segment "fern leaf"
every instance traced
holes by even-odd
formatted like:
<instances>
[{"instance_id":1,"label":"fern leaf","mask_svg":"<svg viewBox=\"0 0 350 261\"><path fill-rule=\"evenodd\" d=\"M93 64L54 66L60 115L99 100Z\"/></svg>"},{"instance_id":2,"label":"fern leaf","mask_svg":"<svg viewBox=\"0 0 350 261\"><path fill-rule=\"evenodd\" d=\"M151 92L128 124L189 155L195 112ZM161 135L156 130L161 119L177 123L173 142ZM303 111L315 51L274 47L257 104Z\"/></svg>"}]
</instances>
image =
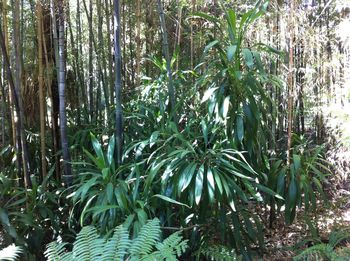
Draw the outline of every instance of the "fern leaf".
<instances>
[{"instance_id":1,"label":"fern leaf","mask_svg":"<svg viewBox=\"0 0 350 261\"><path fill-rule=\"evenodd\" d=\"M141 256L139 257L145 256L151 253L154 248L154 247L159 240L161 232L160 227L160 223L158 219L152 219L154 220L148 222L142 227L138 237L133 240L132 243L130 250L130 254L134 256Z\"/></svg>"},{"instance_id":2,"label":"fern leaf","mask_svg":"<svg viewBox=\"0 0 350 261\"><path fill-rule=\"evenodd\" d=\"M64 254L66 250L65 248L65 244L60 243L56 242L52 242L48 244L47 247L46 251L44 253L45 257L49 260L47 261L61 261L62 257Z\"/></svg>"},{"instance_id":3,"label":"fern leaf","mask_svg":"<svg viewBox=\"0 0 350 261\"><path fill-rule=\"evenodd\" d=\"M127 230L124 226L120 226L115 229L115 230L112 238L109 239L105 245L103 251L103 256L102 261L119 260L124 260L124 256L126 255L128 250L130 247L131 242L129 239L129 234Z\"/></svg>"},{"instance_id":4,"label":"fern leaf","mask_svg":"<svg viewBox=\"0 0 350 261\"><path fill-rule=\"evenodd\" d=\"M13 244L1 250L0 251L0 260L5 261L15 261L19 256L22 253L22 249L19 247Z\"/></svg>"},{"instance_id":5,"label":"fern leaf","mask_svg":"<svg viewBox=\"0 0 350 261\"><path fill-rule=\"evenodd\" d=\"M348 229L343 229L345 230L337 231L332 231L332 232L329 237L329 244L334 248L343 241L347 239L350 239L350 230Z\"/></svg>"},{"instance_id":6,"label":"fern leaf","mask_svg":"<svg viewBox=\"0 0 350 261\"><path fill-rule=\"evenodd\" d=\"M240 257L236 255L235 251L232 249L227 248L226 246L220 245L213 245L209 246L205 245L201 247L201 248L197 253L196 255L200 257L203 256L207 258L208 260L219 261L234 261L241 260L241 258Z\"/></svg>"},{"instance_id":7,"label":"fern leaf","mask_svg":"<svg viewBox=\"0 0 350 261\"><path fill-rule=\"evenodd\" d=\"M183 240L179 232L170 236L162 242L159 242L161 232L159 219L155 219L148 222L142 227L138 237L133 240L129 240L129 232L123 225L116 228L112 237L106 241L98 236L96 228L92 227L84 227L77 236L75 243L73 243L73 252L67 252L65 248L65 244L60 244L54 241L48 245L45 254L49 261L109 261L113 260L144 261L150 261L161 260L174 261L187 249L187 240Z\"/></svg>"},{"instance_id":8,"label":"fern leaf","mask_svg":"<svg viewBox=\"0 0 350 261\"><path fill-rule=\"evenodd\" d=\"M320 259L326 257L326 258L330 257L333 251L333 249L330 245L326 244L319 244L314 246L313 246L306 249L298 255L297 256L293 258L293 260L298 261L309 260Z\"/></svg>"},{"instance_id":9,"label":"fern leaf","mask_svg":"<svg viewBox=\"0 0 350 261\"><path fill-rule=\"evenodd\" d=\"M187 244L188 240L183 240L182 235L181 237L180 232L177 232L171 235L162 242L157 244L156 247L160 256L167 260L176 260L176 257L178 257L182 255L185 251L187 247Z\"/></svg>"},{"instance_id":10,"label":"fern leaf","mask_svg":"<svg viewBox=\"0 0 350 261\"><path fill-rule=\"evenodd\" d=\"M104 244L104 240L100 238L99 237L96 228L95 228L91 226L87 226L82 229L77 236L76 240L73 245L73 258L74 260L85 261L96 260L101 257L102 252Z\"/></svg>"}]
</instances>

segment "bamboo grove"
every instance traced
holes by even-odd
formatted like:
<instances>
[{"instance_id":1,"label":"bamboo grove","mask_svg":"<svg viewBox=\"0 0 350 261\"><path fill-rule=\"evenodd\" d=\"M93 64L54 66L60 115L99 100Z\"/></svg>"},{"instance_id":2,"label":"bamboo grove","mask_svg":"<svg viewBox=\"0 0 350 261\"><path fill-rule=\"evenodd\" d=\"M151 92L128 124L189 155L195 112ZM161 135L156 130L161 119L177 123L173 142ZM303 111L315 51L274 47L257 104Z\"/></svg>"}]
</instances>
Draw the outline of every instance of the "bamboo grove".
<instances>
[{"instance_id":1,"label":"bamboo grove","mask_svg":"<svg viewBox=\"0 0 350 261\"><path fill-rule=\"evenodd\" d=\"M108 236L125 222L132 239L142 235L151 219L158 218L161 232L167 235L174 230L180 230L188 245L187 250L179 249L185 260L210 260L207 254L216 244L246 261L264 255L264 230L275 226L278 219L283 218L286 225L292 224L296 217L307 218L301 211L311 214L325 197L323 186L331 172L324 158L326 132L322 107L333 104L343 106L349 101L350 55L350 35L349 30L350 4L345 0L267 1L185 0L0 0L0 126L0 228L6 239L23 247L25 260L44 260L45 246L59 236L70 243L84 226L92 225L99 234ZM171 240L184 240L176 234L170 236ZM57 245L51 245L47 257Z\"/></svg>"}]
</instances>

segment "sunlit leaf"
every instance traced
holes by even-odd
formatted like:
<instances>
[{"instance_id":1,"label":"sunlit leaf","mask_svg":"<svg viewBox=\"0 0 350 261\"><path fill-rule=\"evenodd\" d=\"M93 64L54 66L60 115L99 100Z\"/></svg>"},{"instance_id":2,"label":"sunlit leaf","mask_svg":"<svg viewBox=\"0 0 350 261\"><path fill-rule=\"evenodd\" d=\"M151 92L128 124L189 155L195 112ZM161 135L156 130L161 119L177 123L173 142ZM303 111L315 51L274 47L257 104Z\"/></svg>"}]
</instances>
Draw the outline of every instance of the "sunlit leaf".
<instances>
[{"instance_id":1,"label":"sunlit leaf","mask_svg":"<svg viewBox=\"0 0 350 261\"><path fill-rule=\"evenodd\" d=\"M247 66L251 69L253 68L254 64L254 60L252 54L250 50L246 48L245 47L242 51L243 57Z\"/></svg>"},{"instance_id":2,"label":"sunlit leaf","mask_svg":"<svg viewBox=\"0 0 350 261\"><path fill-rule=\"evenodd\" d=\"M218 88L219 87L214 87L216 88L211 88L206 91L205 92L201 102L203 103L204 102L208 100L214 93Z\"/></svg>"},{"instance_id":3,"label":"sunlit leaf","mask_svg":"<svg viewBox=\"0 0 350 261\"><path fill-rule=\"evenodd\" d=\"M115 138L113 134L110 138L108 146L107 155L107 160L109 165L111 165L113 161L114 155L115 142Z\"/></svg>"},{"instance_id":4,"label":"sunlit leaf","mask_svg":"<svg viewBox=\"0 0 350 261\"><path fill-rule=\"evenodd\" d=\"M184 206L188 208L192 208L186 204L180 202L175 200L163 195L157 194L155 195L153 196L156 197L157 197L163 200L173 204Z\"/></svg>"},{"instance_id":5,"label":"sunlit leaf","mask_svg":"<svg viewBox=\"0 0 350 261\"><path fill-rule=\"evenodd\" d=\"M181 192L183 192L188 186L192 180L194 174L197 167L197 164L193 163L190 163L185 169L182 173L179 181L179 185L178 185Z\"/></svg>"},{"instance_id":6,"label":"sunlit leaf","mask_svg":"<svg viewBox=\"0 0 350 261\"><path fill-rule=\"evenodd\" d=\"M197 205L198 205L201 199L203 187L203 183L204 169L204 165L202 164L199 168L199 169L196 175L195 190L195 201Z\"/></svg>"},{"instance_id":7,"label":"sunlit leaf","mask_svg":"<svg viewBox=\"0 0 350 261\"><path fill-rule=\"evenodd\" d=\"M232 45L228 47L227 51L227 55L228 61L232 61L232 60L234 57L237 49L237 45Z\"/></svg>"},{"instance_id":8,"label":"sunlit leaf","mask_svg":"<svg viewBox=\"0 0 350 261\"><path fill-rule=\"evenodd\" d=\"M207 181L208 189L209 199L212 203L214 201L215 185L215 183L212 170L210 169L212 168L208 168L207 173Z\"/></svg>"}]
</instances>

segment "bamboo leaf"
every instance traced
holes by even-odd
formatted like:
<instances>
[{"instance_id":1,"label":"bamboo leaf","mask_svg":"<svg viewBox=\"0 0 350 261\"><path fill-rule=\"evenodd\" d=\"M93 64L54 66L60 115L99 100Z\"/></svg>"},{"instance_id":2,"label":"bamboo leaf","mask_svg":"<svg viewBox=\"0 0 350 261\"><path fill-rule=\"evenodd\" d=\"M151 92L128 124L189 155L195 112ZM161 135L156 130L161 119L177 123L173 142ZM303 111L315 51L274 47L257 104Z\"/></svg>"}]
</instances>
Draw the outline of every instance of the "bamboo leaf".
<instances>
[{"instance_id":1,"label":"bamboo leaf","mask_svg":"<svg viewBox=\"0 0 350 261\"><path fill-rule=\"evenodd\" d=\"M104 156L101 145L94 135L91 132L90 135L93 147L95 152L99 159L100 160L102 160L103 164L104 165L105 165L105 161Z\"/></svg>"},{"instance_id":2,"label":"bamboo leaf","mask_svg":"<svg viewBox=\"0 0 350 261\"><path fill-rule=\"evenodd\" d=\"M253 56L250 50L246 48L245 47L242 51L243 57L247 66L248 66L248 68L252 69L254 65L254 61Z\"/></svg>"},{"instance_id":3,"label":"bamboo leaf","mask_svg":"<svg viewBox=\"0 0 350 261\"><path fill-rule=\"evenodd\" d=\"M214 87L216 88L211 88L205 91L204 95L201 102L203 103L207 101L214 93L218 88L219 87Z\"/></svg>"},{"instance_id":4,"label":"bamboo leaf","mask_svg":"<svg viewBox=\"0 0 350 261\"><path fill-rule=\"evenodd\" d=\"M234 57L237 49L237 45L232 45L228 47L227 52L227 57L228 61L232 61L232 60Z\"/></svg>"},{"instance_id":5,"label":"bamboo leaf","mask_svg":"<svg viewBox=\"0 0 350 261\"><path fill-rule=\"evenodd\" d=\"M203 183L204 169L204 165L202 164L199 168L199 169L196 175L195 190L195 201L197 205L198 205L201 199L203 187Z\"/></svg>"},{"instance_id":6,"label":"bamboo leaf","mask_svg":"<svg viewBox=\"0 0 350 261\"><path fill-rule=\"evenodd\" d=\"M239 142L242 142L244 135L244 128L243 117L240 115L239 114L236 118L236 136Z\"/></svg>"},{"instance_id":7,"label":"bamboo leaf","mask_svg":"<svg viewBox=\"0 0 350 261\"><path fill-rule=\"evenodd\" d=\"M220 42L217 40L215 40L211 42L207 45L206 46L204 49L204 53L208 53L209 49L210 50Z\"/></svg>"},{"instance_id":8,"label":"bamboo leaf","mask_svg":"<svg viewBox=\"0 0 350 261\"><path fill-rule=\"evenodd\" d=\"M219 19L215 17L202 12L197 12L193 14L193 18L202 18L207 20L217 25L220 25L221 22L220 19Z\"/></svg>"},{"instance_id":9,"label":"bamboo leaf","mask_svg":"<svg viewBox=\"0 0 350 261\"><path fill-rule=\"evenodd\" d=\"M209 199L212 203L214 201L215 185L215 183L212 170L210 169L212 168L208 168L207 175L207 181L208 189Z\"/></svg>"},{"instance_id":10,"label":"bamboo leaf","mask_svg":"<svg viewBox=\"0 0 350 261\"><path fill-rule=\"evenodd\" d=\"M230 96L226 96L228 97L225 97L223 104L223 110L222 114L224 115L222 115L224 119L226 118L229 111L230 101Z\"/></svg>"},{"instance_id":11,"label":"bamboo leaf","mask_svg":"<svg viewBox=\"0 0 350 261\"><path fill-rule=\"evenodd\" d=\"M108 203L112 203L113 197L114 188L112 183L108 183L106 189L106 191Z\"/></svg>"},{"instance_id":12,"label":"bamboo leaf","mask_svg":"<svg viewBox=\"0 0 350 261\"><path fill-rule=\"evenodd\" d=\"M115 142L115 138L113 134L109 141L107 153L107 160L109 165L111 165L113 161L114 155Z\"/></svg>"},{"instance_id":13,"label":"bamboo leaf","mask_svg":"<svg viewBox=\"0 0 350 261\"><path fill-rule=\"evenodd\" d=\"M192 208L186 204L180 202L166 196L158 194L157 194L152 197L157 197L161 199L170 203L179 205L184 206L188 208Z\"/></svg>"},{"instance_id":14,"label":"bamboo leaf","mask_svg":"<svg viewBox=\"0 0 350 261\"><path fill-rule=\"evenodd\" d=\"M194 174L197 166L198 165L194 163L190 163L184 170L182 173L178 183L179 189L182 192L186 189L192 180Z\"/></svg>"}]
</instances>

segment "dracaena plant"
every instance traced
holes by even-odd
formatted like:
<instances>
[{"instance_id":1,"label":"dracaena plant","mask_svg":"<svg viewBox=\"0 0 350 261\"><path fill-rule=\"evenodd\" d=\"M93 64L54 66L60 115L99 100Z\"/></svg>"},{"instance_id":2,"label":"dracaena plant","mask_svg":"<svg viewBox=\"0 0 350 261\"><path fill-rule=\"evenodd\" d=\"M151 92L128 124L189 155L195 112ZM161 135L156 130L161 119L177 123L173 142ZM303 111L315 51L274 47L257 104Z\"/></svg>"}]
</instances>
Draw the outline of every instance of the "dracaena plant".
<instances>
[{"instance_id":1,"label":"dracaena plant","mask_svg":"<svg viewBox=\"0 0 350 261\"><path fill-rule=\"evenodd\" d=\"M315 212L317 205L317 198L319 194L326 203L326 197L323 191L322 183L326 182L327 176L331 173L328 167L328 163L323 157L324 146L319 146L311 147L308 141L295 135L293 136L294 146L292 152L292 163L286 171L287 175L284 180L279 182L282 190L285 183L285 196L286 200L285 217L287 223L292 223L295 217L297 208L304 205L307 212L308 211Z\"/></svg>"},{"instance_id":2,"label":"dracaena plant","mask_svg":"<svg viewBox=\"0 0 350 261\"><path fill-rule=\"evenodd\" d=\"M227 136L235 148L248 151L247 157L252 164L256 165L263 164L262 156L268 147L267 141L272 137L265 125L274 120L275 110L267 91L267 85L274 86L279 84L277 77L268 73L264 61L266 57L270 57L272 53L279 54L277 50L262 43L254 43L251 39L247 39L247 32L254 22L266 12L267 2L259 1L254 8L240 16L233 10L224 8L224 20L198 12L195 17L203 18L214 24L215 38L204 48L204 58L206 69L196 84L205 90L202 100L208 107L209 114L215 115L215 120L224 122Z\"/></svg>"},{"instance_id":3,"label":"dracaena plant","mask_svg":"<svg viewBox=\"0 0 350 261\"><path fill-rule=\"evenodd\" d=\"M291 224L294 220L297 209L303 206L305 207L305 211L315 212L317 205L317 197L321 196L324 201L326 201L326 197L323 191L323 181L325 183L330 172L328 168L328 163L323 157L324 146L320 145L316 146L311 146L310 142L302 136L293 135L293 145L292 149L291 162L289 166L282 160L272 160L268 172L269 174L268 187L284 197L285 201L276 200L270 197L270 206L273 212L277 210L279 213L282 206L284 206L285 222Z\"/></svg>"},{"instance_id":4,"label":"dracaena plant","mask_svg":"<svg viewBox=\"0 0 350 261\"><path fill-rule=\"evenodd\" d=\"M220 230L224 237L223 241L229 240L243 255L250 256L249 247L250 242L262 243L261 227L258 218L246 207L249 203L262 201L261 193L267 193L274 196L278 196L258 181L264 178L252 168L245 158L245 153L232 148L230 143L225 137L225 129L207 117L202 119L190 119L181 131L171 121L164 130L154 132L148 140L140 142L134 145L134 150L149 156L145 160L148 164L144 185L144 193L154 194L155 189L160 193L158 197L179 205L181 210L170 217L166 217L168 222L172 219L180 220L184 226L189 222L196 224L206 223L213 217L220 219L220 225L214 223L213 226Z\"/></svg>"},{"instance_id":5,"label":"dracaena plant","mask_svg":"<svg viewBox=\"0 0 350 261\"><path fill-rule=\"evenodd\" d=\"M114 136L110 137L106 152L103 147L96 137L91 133L91 140L95 155L91 154L88 150L84 149L85 153L91 162L76 162L79 166L79 176L73 189L75 189L71 195L74 205L72 218L77 216L82 227L86 223L92 223L98 226L103 233L111 230L118 224L127 220L133 223L133 230L136 235L141 227L148 218L145 203L139 196L137 187L139 182L140 171L138 165L128 164L124 164L121 166L117 166L114 159L115 151L115 140Z\"/></svg>"},{"instance_id":6,"label":"dracaena plant","mask_svg":"<svg viewBox=\"0 0 350 261\"><path fill-rule=\"evenodd\" d=\"M15 181L8 178L0 173L0 225L8 236L17 244L23 246L24 254L26 261L33 254L40 256L42 253L42 246L46 238L60 231L65 231L65 235L69 235L64 226L62 221L67 219L67 212L61 211L64 209L69 209L70 207L60 195L63 189L55 189L56 183L52 178L54 167L49 170L48 174L40 184L37 177L32 177L32 187L28 189L17 186Z\"/></svg>"}]
</instances>

